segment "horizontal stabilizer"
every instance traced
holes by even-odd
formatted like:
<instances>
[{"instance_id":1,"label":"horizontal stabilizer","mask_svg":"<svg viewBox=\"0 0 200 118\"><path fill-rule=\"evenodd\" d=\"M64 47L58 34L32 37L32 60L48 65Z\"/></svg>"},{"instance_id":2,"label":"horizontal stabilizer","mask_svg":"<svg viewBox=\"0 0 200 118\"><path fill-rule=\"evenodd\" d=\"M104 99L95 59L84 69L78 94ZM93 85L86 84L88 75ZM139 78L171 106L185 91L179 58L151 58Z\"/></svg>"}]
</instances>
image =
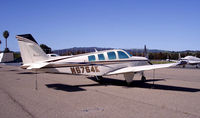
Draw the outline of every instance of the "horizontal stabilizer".
<instances>
[{"instance_id":1,"label":"horizontal stabilizer","mask_svg":"<svg viewBox=\"0 0 200 118\"><path fill-rule=\"evenodd\" d=\"M33 63L35 64L31 64L27 69L39 69L44 67L50 64L48 63Z\"/></svg>"}]
</instances>

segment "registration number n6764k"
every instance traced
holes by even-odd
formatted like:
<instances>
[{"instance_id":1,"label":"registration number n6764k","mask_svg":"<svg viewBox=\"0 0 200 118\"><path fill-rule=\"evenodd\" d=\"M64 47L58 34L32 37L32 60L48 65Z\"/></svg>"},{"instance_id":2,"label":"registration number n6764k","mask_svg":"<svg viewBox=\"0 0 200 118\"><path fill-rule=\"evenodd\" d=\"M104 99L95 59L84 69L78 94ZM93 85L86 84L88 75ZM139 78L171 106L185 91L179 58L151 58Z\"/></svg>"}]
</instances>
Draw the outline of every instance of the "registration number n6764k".
<instances>
[{"instance_id":1,"label":"registration number n6764k","mask_svg":"<svg viewBox=\"0 0 200 118\"><path fill-rule=\"evenodd\" d=\"M98 66L77 66L75 67L70 67L71 73L74 74L78 74L89 73L96 72L100 72L100 69L99 71Z\"/></svg>"}]
</instances>

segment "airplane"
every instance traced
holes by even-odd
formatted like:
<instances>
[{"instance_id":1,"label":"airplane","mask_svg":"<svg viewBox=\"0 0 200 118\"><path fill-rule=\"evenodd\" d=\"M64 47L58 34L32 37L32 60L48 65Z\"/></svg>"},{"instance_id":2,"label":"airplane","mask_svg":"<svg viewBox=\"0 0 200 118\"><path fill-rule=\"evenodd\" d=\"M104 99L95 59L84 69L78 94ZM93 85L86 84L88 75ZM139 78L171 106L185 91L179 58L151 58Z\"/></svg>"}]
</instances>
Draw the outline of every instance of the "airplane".
<instances>
[{"instance_id":1,"label":"airplane","mask_svg":"<svg viewBox=\"0 0 200 118\"><path fill-rule=\"evenodd\" d=\"M196 67L197 69L199 64L200 66L200 58L193 56L187 56L183 58L180 58L180 62L181 61L186 63L182 66L185 67L186 64L192 65L196 65Z\"/></svg>"},{"instance_id":2,"label":"airplane","mask_svg":"<svg viewBox=\"0 0 200 118\"><path fill-rule=\"evenodd\" d=\"M102 51L97 51L83 54L68 56L59 56L52 58L49 57L40 47L36 41L31 34L24 34L20 35L17 35L18 42L22 59L23 60L23 64L20 68L43 72L54 73L70 74L75 75L81 75L92 76L96 77L97 81L103 79L103 76L115 75L119 74L123 74L126 82L129 84L132 82L135 74L140 74L141 76L141 80L145 82L146 78L144 74L144 71L157 69L171 67L178 65L180 63L158 64L152 65L149 60L145 57L135 56L133 56L126 51L121 49L106 50Z\"/></svg>"},{"instance_id":3,"label":"airplane","mask_svg":"<svg viewBox=\"0 0 200 118\"><path fill-rule=\"evenodd\" d=\"M50 54L46 54L50 57L58 57L60 55L52 53Z\"/></svg>"},{"instance_id":4,"label":"airplane","mask_svg":"<svg viewBox=\"0 0 200 118\"><path fill-rule=\"evenodd\" d=\"M199 64L200 66L200 58L193 56L186 56L182 58L181 59L181 55L179 52L179 56L178 60L173 60L167 59L167 61L173 62L177 62L175 63L179 62L182 64L179 64L183 66L183 68L187 65L196 65L196 67L197 69Z\"/></svg>"}]
</instances>

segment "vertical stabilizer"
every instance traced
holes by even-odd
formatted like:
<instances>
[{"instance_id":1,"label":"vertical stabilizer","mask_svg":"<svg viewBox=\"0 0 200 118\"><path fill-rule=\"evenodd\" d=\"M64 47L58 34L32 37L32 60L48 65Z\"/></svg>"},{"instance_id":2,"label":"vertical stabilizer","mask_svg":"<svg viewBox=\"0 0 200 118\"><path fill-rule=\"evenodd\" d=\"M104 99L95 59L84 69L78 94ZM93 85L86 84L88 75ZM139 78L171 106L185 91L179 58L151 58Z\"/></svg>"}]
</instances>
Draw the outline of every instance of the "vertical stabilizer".
<instances>
[{"instance_id":1,"label":"vertical stabilizer","mask_svg":"<svg viewBox=\"0 0 200 118\"><path fill-rule=\"evenodd\" d=\"M181 54L179 52L178 56L178 60L182 59L181 58Z\"/></svg>"},{"instance_id":2,"label":"vertical stabilizer","mask_svg":"<svg viewBox=\"0 0 200 118\"><path fill-rule=\"evenodd\" d=\"M21 35L17 35L16 37L18 40L20 51L23 62L23 64L28 64L37 62L47 60L48 58L47 54L43 51L35 40L32 36L31 34L25 34Z\"/></svg>"}]
</instances>

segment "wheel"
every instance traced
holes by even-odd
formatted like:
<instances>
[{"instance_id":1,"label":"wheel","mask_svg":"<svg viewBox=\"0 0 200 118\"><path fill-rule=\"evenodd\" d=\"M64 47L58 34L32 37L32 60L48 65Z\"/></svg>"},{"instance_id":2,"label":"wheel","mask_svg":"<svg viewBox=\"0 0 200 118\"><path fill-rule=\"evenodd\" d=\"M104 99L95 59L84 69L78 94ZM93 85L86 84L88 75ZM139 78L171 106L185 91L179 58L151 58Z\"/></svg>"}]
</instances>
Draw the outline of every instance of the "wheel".
<instances>
[{"instance_id":1,"label":"wheel","mask_svg":"<svg viewBox=\"0 0 200 118\"><path fill-rule=\"evenodd\" d=\"M146 77L144 76L142 76L141 79L142 81L146 81Z\"/></svg>"}]
</instances>

